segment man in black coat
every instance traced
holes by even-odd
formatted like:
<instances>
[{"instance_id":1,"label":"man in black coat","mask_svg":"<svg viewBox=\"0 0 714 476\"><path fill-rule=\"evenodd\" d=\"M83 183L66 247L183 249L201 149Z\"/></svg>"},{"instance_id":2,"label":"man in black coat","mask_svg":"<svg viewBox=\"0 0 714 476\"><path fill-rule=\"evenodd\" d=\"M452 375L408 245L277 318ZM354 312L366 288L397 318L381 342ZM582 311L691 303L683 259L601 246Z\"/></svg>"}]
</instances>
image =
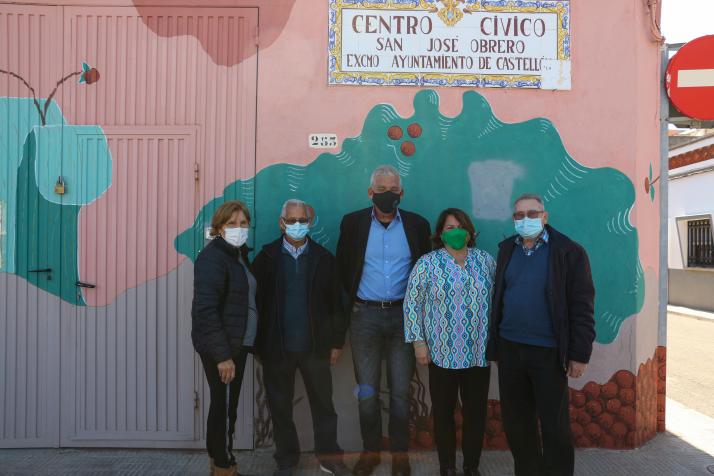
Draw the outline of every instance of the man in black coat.
<instances>
[{"instance_id":1,"label":"man in black coat","mask_svg":"<svg viewBox=\"0 0 714 476\"><path fill-rule=\"evenodd\" d=\"M417 260L431 249L429 223L419 215L399 209L398 205L403 195L399 173L391 166L381 166L373 172L368 193L373 202L372 207L346 215L342 221L337 249L337 256L343 286L352 310L350 334L358 392L360 421L364 450L354 470L356 476L369 476L381 461L382 429L380 391L382 360L386 359L390 394L389 405L390 416L389 427L390 449L392 453L392 475L409 476L411 471L407 454L409 443L409 395L415 360L412 346L405 343L404 324L402 305L410 272Z\"/></svg>"},{"instance_id":2,"label":"man in black coat","mask_svg":"<svg viewBox=\"0 0 714 476\"><path fill-rule=\"evenodd\" d=\"M487 358L498 363L500 399L504 427L514 460L516 475L572 475L574 471L574 454L569 417L568 376L579 379L585 371L591 355L594 337L594 289L587 252L581 246L547 224L548 216L541 197L526 193L515 201L513 217L517 234L499 243ZM537 431L540 420L540 437Z\"/></svg>"},{"instance_id":3,"label":"man in black coat","mask_svg":"<svg viewBox=\"0 0 714 476\"><path fill-rule=\"evenodd\" d=\"M346 322L341 306L339 282L335 258L322 246L308 238L310 220L307 204L298 200L288 200L283 207L278 223L284 235L263 248L254 261L253 268L258 284L257 303L259 318L257 340L257 352L263 364L266 393L273 422L276 447L275 457L278 467L275 475L291 475L300 458L300 447L293 417L295 375L298 368L303 378L312 414L315 440L315 450L323 471L338 475L350 474L342 461L342 452L337 442L337 418L332 399L331 364L335 364L340 357L345 338Z\"/></svg>"}]
</instances>

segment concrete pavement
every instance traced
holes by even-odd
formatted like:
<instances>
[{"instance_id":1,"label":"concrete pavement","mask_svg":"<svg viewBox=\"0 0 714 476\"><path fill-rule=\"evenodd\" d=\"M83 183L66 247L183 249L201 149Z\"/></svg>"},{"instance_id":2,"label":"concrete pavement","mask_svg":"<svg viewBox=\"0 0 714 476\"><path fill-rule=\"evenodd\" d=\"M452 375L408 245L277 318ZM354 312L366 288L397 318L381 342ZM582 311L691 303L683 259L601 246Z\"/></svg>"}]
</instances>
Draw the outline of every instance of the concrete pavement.
<instances>
[{"instance_id":1,"label":"concrete pavement","mask_svg":"<svg viewBox=\"0 0 714 476\"><path fill-rule=\"evenodd\" d=\"M667 396L695 410L714 418L714 314L708 313L682 313L688 311L680 311L676 313L668 313L667 344Z\"/></svg>"},{"instance_id":2,"label":"concrete pavement","mask_svg":"<svg viewBox=\"0 0 714 476\"><path fill-rule=\"evenodd\" d=\"M602 450L598 449L578 450L576 454L576 475L620 476L647 475L677 476L714 474L714 419L672 401L668 401L668 432L658 436L640 449L627 451ZM81 450L71 449L49 450L29 450L0 450L0 475L51 475L55 476L136 475L208 475L208 463L206 453L197 451L125 450ZM270 451L237 452L240 470L246 474L264 476L272 474L273 463ZM512 460L509 452L488 451L482 456L481 473L485 476L504 476L513 474ZM438 462L435 453L412 454L413 475L438 475ZM304 455L298 475L321 475L313 455ZM384 476L390 474L387 455L375 475ZM347 455L348 466L354 464L357 455Z\"/></svg>"}]
</instances>

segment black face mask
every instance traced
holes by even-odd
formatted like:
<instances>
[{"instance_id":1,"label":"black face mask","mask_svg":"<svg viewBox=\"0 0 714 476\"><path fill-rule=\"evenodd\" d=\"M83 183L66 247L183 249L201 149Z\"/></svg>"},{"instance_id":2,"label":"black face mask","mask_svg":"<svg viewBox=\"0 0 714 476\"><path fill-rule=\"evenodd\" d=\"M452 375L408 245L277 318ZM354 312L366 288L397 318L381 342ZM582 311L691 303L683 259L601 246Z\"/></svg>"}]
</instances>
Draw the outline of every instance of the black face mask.
<instances>
[{"instance_id":1,"label":"black face mask","mask_svg":"<svg viewBox=\"0 0 714 476\"><path fill-rule=\"evenodd\" d=\"M393 214L400 202L400 194L389 191L381 193L374 193L372 199L375 206L383 213L388 214Z\"/></svg>"}]
</instances>

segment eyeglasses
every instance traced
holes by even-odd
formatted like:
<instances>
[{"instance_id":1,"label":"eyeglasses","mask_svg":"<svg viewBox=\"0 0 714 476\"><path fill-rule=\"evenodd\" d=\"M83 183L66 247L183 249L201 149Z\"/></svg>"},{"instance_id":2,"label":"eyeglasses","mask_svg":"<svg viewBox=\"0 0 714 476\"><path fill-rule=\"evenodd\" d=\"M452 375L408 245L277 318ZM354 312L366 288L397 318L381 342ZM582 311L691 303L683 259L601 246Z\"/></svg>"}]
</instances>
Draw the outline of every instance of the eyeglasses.
<instances>
[{"instance_id":1,"label":"eyeglasses","mask_svg":"<svg viewBox=\"0 0 714 476\"><path fill-rule=\"evenodd\" d=\"M309 222L309 218L284 218L283 216L282 221L287 225L293 225L297 223L304 224L308 224Z\"/></svg>"},{"instance_id":2,"label":"eyeglasses","mask_svg":"<svg viewBox=\"0 0 714 476\"><path fill-rule=\"evenodd\" d=\"M512 216L514 220L521 220L525 218L526 216L531 219L534 219L539 217L544 213L546 212L542 211L534 210L530 210L526 212L514 212Z\"/></svg>"}]
</instances>

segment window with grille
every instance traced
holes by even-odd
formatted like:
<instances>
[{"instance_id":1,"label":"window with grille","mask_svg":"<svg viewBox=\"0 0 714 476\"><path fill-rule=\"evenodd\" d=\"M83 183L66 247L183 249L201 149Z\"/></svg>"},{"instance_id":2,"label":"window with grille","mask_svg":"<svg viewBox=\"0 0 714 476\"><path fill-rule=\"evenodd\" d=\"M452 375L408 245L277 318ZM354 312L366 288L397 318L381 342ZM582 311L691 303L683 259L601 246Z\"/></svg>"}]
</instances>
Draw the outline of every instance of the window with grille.
<instances>
[{"instance_id":1,"label":"window with grille","mask_svg":"<svg viewBox=\"0 0 714 476\"><path fill-rule=\"evenodd\" d=\"M714 267L714 240L712 234L711 223L711 219L688 220L688 240L687 267Z\"/></svg>"}]
</instances>

